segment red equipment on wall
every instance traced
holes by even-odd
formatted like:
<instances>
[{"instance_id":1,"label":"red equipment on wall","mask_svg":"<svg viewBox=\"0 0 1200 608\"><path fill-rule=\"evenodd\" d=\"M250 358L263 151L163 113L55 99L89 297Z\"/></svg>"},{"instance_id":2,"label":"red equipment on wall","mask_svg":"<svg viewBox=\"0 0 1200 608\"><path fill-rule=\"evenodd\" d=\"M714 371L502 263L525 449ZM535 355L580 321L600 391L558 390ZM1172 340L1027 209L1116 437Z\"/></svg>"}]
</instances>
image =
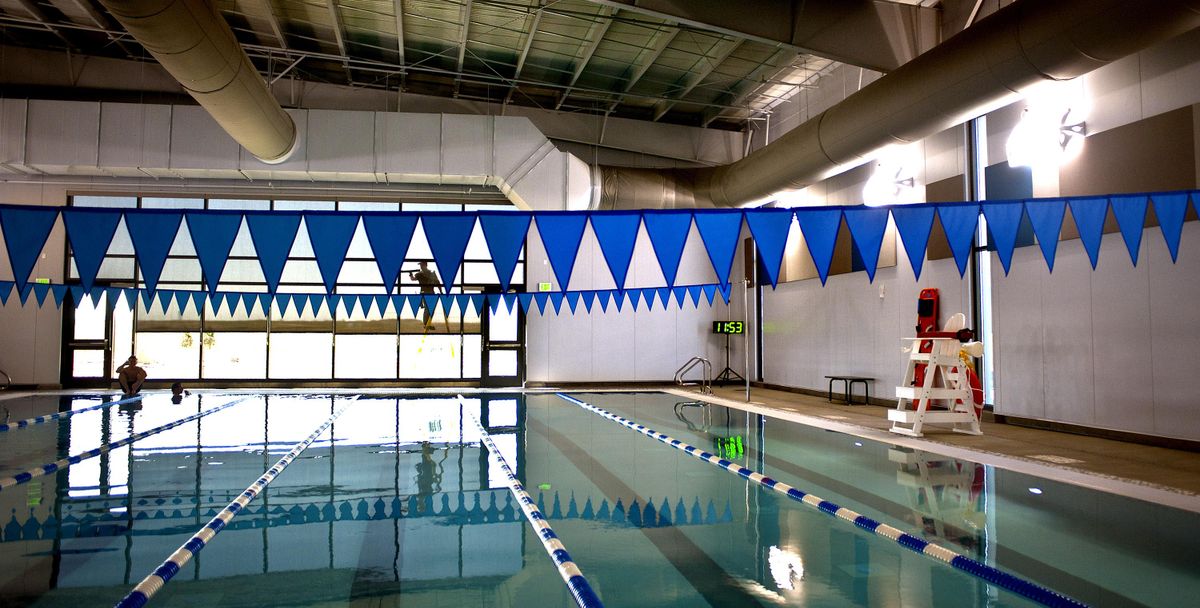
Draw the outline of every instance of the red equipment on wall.
<instances>
[{"instance_id":1,"label":"red equipment on wall","mask_svg":"<svg viewBox=\"0 0 1200 608\"><path fill-rule=\"evenodd\" d=\"M917 312L918 318L916 328L917 336L938 330L939 298L939 291L935 288L926 288L919 293ZM914 369L913 386L923 386L926 369L925 364L918 364ZM926 340L921 342L919 348L920 353L932 353L933 341Z\"/></svg>"}]
</instances>

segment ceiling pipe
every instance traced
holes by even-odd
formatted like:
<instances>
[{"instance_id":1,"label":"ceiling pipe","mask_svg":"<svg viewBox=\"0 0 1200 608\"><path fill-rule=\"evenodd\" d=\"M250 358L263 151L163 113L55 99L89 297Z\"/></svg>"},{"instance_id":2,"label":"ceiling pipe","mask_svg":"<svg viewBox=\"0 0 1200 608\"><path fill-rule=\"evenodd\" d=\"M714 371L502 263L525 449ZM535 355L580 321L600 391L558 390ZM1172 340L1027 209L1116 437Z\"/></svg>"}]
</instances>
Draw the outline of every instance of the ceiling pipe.
<instances>
[{"instance_id":1,"label":"ceiling pipe","mask_svg":"<svg viewBox=\"0 0 1200 608\"><path fill-rule=\"evenodd\" d=\"M241 47L228 24L208 0L99 0L113 16L184 88L234 140L261 161L271 164L282 163L296 149L299 139L295 124L275 99Z\"/></svg>"},{"instance_id":2,"label":"ceiling pipe","mask_svg":"<svg viewBox=\"0 0 1200 608\"><path fill-rule=\"evenodd\" d=\"M592 206L604 209L733 206L759 201L779 191L799 189L863 163L888 144L907 144L930 136L1018 100L1021 91L1041 81L1071 79L1200 26L1200 0L1018 0L902 66L758 150L732 164L697 170L675 170L655 178L650 170L599 167L602 186Z\"/></svg>"}]
</instances>

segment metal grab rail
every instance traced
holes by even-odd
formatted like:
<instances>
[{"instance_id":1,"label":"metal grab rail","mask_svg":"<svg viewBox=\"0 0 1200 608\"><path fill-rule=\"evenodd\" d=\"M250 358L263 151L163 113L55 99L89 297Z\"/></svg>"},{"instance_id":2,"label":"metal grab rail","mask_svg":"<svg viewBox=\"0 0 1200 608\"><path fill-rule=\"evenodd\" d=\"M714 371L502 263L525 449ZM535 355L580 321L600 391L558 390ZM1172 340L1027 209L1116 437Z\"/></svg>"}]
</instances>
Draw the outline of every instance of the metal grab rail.
<instances>
[{"instance_id":1,"label":"metal grab rail","mask_svg":"<svg viewBox=\"0 0 1200 608\"><path fill-rule=\"evenodd\" d=\"M6 372L2 369L0 369L0 373L4 378L4 382L2 386L0 386L0 390L5 390L11 387L12 381L11 376Z\"/></svg>"},{"instance_id":2,"label":"metal grab rail","mask_svg":"<svg viewBox=\"0 0 1200 608\"><path fill-rule=\"evenodd\" d=\"M699 386L702 394L712 394L711 384L712 380L712 365L707 359L697 356L690 359L682 366L677 370L674 376L674 383L680 386ZM686 382L683 377L697 365L702 365L703 376L699 382Z\"/></svg>"}]
</instances>

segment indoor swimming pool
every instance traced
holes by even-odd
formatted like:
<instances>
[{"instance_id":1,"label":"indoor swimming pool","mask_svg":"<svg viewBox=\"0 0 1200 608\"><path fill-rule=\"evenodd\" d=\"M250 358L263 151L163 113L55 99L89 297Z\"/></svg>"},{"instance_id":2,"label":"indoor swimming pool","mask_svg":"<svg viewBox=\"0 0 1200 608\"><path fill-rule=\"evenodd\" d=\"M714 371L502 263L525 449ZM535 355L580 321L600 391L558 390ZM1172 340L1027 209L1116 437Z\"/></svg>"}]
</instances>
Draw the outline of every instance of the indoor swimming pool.
<instances>
[{"instance_id":1,"label":"indoor swimming pool","mask_svg":"<svg viewBox=\"0 0 1200 608\"><path fill-rule=\"evenodd\" d=\"M1038 604L904 544L770 489L639 431L642 426L838 506L1084 604L1104 606L1182 606L1200 596L1194 541L1200 537L1200 514L975 463L654 392L410 394L204 393L173 404L169 395L149 394L141 402L101 405L112 396L25 396L0 401L0 540L0 604L18 606L113 606L289 452L297 456L148 601L160 606L573 606L575 601L507 483L505 469L482 444L485 432L605 606L1025 606ZM36 418L67 410L78 413L49 420ZM625 426L597 410L631 421Z\"/></svg>"}]
</instances>

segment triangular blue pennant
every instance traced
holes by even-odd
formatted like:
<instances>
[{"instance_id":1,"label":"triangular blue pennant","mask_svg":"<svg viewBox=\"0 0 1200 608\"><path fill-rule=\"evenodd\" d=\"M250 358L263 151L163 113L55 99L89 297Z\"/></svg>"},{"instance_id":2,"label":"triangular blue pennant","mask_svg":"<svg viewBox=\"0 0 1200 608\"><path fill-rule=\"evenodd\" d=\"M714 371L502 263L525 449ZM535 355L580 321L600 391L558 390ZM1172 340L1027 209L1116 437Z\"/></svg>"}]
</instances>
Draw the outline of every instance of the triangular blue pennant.
<instances>
[{"instance_id":1,"label":"triangular blue pennant","mask_svg":"<svg viewBox=\"0 0 1200 608\"><path fill-rule=\"evenodd\" d=\"M22 306L23 307L27 305L29 297L34 293L34 286L37 284L26 284L24 289L18 289L19 300Z\"/></svg>"},{"instance_id":2,"label":"triangular blue pennant","mask_svg":"<svg viewBox=\"0 0 1200 608\"><path fill-rule=\"evenodd\" d=\"M633 310L637 311L645 294L643 289L633 289L626 292ZM653 297L653 290L651 290L650 297Z\"/></svg>"},{"instance_id":3,"label":"triangular blue pennant","mask_svg":"<svg viewBox=\"0 0 1200 608\"><path fill-rule=\"evenodd\" d=\"M486 294L487 305L493 315L498 313L500 304L503 300L502 294Z\"/></svg>"},{"instance_id":4,"label":"triangular blue pennant","mask_svg":"<svg viewBox=\"0 0 1200 608\"><path fill-rule=\"evenodd\" d=\"M1145 225L1149 198L1145 195L1137 196L1118 196L1110 197L1110 203L1115 217L1130 256L1133 266L1137 265L1140 249L1140 245Z\"/></svg>"},{"instance_id":5,"label":"triangular blue pennant","mask_svg":"<svg viewBox=\"0 0 1200 608\"><path fill-rule=\"evenodd\" d=\"M359 307L361 310L364 317L370 316L373 306L377 301L375 296L365 295L361 295L357 297ZM382 315L384 311L380 310L378 314Z\"/></svg>"},{"instance_id":6,"label":"triangular blue pennant","mask_svg":"<svg viewBox=\"0 0 1200 608\"><path fill-rule=\"evenodd\" d=\"M51 290L56 307L57 308L61 308L67 292L66 286L58 285L52 285Z\"/></svg>"},{"instance_id":7,"label":"triangular blue pennant","mask_svg":"<svg viewBox=\"0 0 1200 608\"><path fill-rule=\"evenodd\" d=\"M12 293L14 287L14 283L9 281L0 281L0 305L6 305Z\"/></svg>"},{"instance_id":8,"label":"triangular blue pennant","mask_svg":"<svg viewBox=\"0 0 1200 608\"><path fill-rule=\"evenodd\" d=\"M657 288L655 291L658 298L661 303L664 310L668 310L669 308L670 299L672 288Z\"/></svg>"},{"instance_id":9,"label":"triangular blue pennant","mask_svg":"<svg viewBox=\"0 0 1200 608\"><path fill-rule=\"evenodd\" d=\"M407 300L406 297L399 295L388 296L398 317L404 316L405 312Z\"/></svg>"},{"instance_id":10,"label":"triangular blue pennant","mask_svg":"<svg viewBox=\"0 0 1200 608\"><path fill-rule=\"evenodd\" d=\"M417 216L413 214L379 214L363 213L362 218L364 229L371 247L386 290L389 294L395 286L417 222Z\"/></svg>"},{"instance_id":11,"label":"triangular blue pennant","mask_svg":"<svg viewBox=\"0 0 1200 608\"><path fill-rule=\"evenodd\" d=\"M899 205L891 208L891 212L914 274L915 278L919 279L922 270L929 238L931 231L935 210L932 205Z\"/></svg>"},{"instance_id":12,"label":"triangular blue pennant","mask_svg":"<svg viewBox=\"0 0 1200 608\"><path fill-rule=\"evenodd\" d=\"M413 316L417 315L422 302L422 296L413 294L415 295L405 295L404 300L406 305Z\"/></svg>"},{"instance_id":13,"label":"triangular blue pennant","mask_svg":"<svg viewBox=\"0 0 1200 608\"><path fill-rule=\"evenodd\" d=\"M351 242L358 227L359 216L352 214L307 212L303 216L316 261L326 289L326 293L333 292Z\"/></svg>"},{"instance_id":14,"label":"triangular blue pennant","mask_svg":"<svg viewBox=\"0 0 1200 608\"><path fill-rule=\"evenodd\" d=\"M521 251L525 243L531 216L527 213L505 212L480 212L478 216L493 264L498 276L502 291L508 290Z\"/></svg>"},{"instance_id":15,"label":"triangular blue pennant","mask_svg":"<svg viewBox=\"0 0 1200 608\"><path fill-rule=\"evenodd\" d=\"M245 216L259 262L266 281L269 293L275 294L290 251L294 243L301 218L301 214L272 212L273 213L249 213Z\"/></svg>"},{"instance_id":16,"label":"triangular blue pennant","mask_svg":"<svg viewBox=\"0 0 1200 608\"><path fill-rule=\"evenodd\" d=\"M274 301L279 309L281 316L285 316L292 302L292 294L276 294L274 297ZM214 311L218 311L220 302L216 296L221 296L222 300L221 291L214 295L213 302Z\"/></svg>"},{"instance_id":17,"label":"triangular blue pennant","mask_svg":"<svg viewBox=\"0 0 1200 608\"><path fill-rule=\"evenodd\" d=\"M981 206L991 238L991 243L995 248L1006 276L1010 271L1013 252L1019 232L1024 206L1021 202L1000 202L996 203L986 203Z\"/></svg>"},{"instance_id":18,"label":"triangular blue pennant","mask_svg":"<svg viewBox=\"0 0 1200 608\"><path fill-rule=\"evenodd\" d=\"M942 204L936 205L938 216L957 265L961 277L965 274L975 240L975 235L979 213L979 205L974 203L967 204Z\"/></svg>"},{"instance_id":19,"label":"triangular blue pennant","mask_svg":"<svg viewBox=\"0 0 1200 608\"><path fill-rule=\"evenodd\" d=\"M549 295L549 299L555 313L557 315L561 313L561 307L564 299L563 292L551 292Z\"/></svg>"},{"instance_id":20,"label":"triangular blue pennant","mask_svg":"<svg viewBox=\"0 0 1200 608\"><path fill-rule=\"evenodd\" d=\"M319 316L322 306L327 305L327 297L323 294L310 294L308 297L309 306L314 317Z\"/></svg>"},{"instance_id":21,"label":"triangular blue pennant","mask_svg":"<svg viewBox=\"0 0 1200 608\"><path fill-rule=\"evenodd\" d=\"M452 304L457 307L460 316L465 312L467 301L467 296L460 294L454 295L446 295L442 296L442 302L444 314L450 314Z\"/></svg>"},{"instance_id":22,"label":"triangular blue pennant","mask_svg":"<svg viewBox=\"0 0 1200 608\"><path fill-rule=\"evenodd\" d=\"M137 290L133 288L120 289L118 288L111 288L107 290L108 294L108 305L110 308L115 306L119 296L124 302L131 313L136 306L137 294ZM94 290L92 293L95 294Z\"/></svg>"},{"instance_id":23,"label":"triangular blue pennant","mask_svg":"<svg viewBox=\"0 0 1200 608\"><path fill-rule=\"evenodd\" d=\"M81 283L84 289L90 290L110 245L122 216L121 210L87 209L69 207L63 210L63 220Z\"/></svg>"},{"instance_id":24,"label":"triangular blue pennant","mask_svg":"<svg viewBox=\"0 0 1200 608\"><path fill-rule=\"evenodd\" d=\"M431 315L437 312L441 298L439 295L431 294L425 294L421 296L422 302ZM443 308L443 313L445 316L449 312L447 309Z\"/></svg>"},{"instance_id":25,"label":"triangular blue pennant","mask_svg":"<svg viewBox=\"0 0 1200 608\"><path fill-rule=\"evenodd\" d=\"M599 303L601 307L601 311L606 313L613 294L612 290L603 290L596 293Z\"/></svg>"},{"instance_id":26,"label":"triangular blue pennant","mask_svg":"<svg viewBox=\"0 0 1200 608\"><path fill-rule=\"evenodd\" d=\"M141 290L139 293L142 303L142 308L148 312L152 311L154 300L154 293L147 289L148 290ZM108 305L110 308L113 306L111 294L109 297Z\"/></svg>"},{"instance_id":27,"label":"triangular blue pennant","mask_svg":"<svg viewBox=\"0 0 1200 608\"><path fill-rule=\"evenodd\" d=\"M69 289L74 307L79 307L82 303L85 296L86 292L81 285L71 285ZM4 288L3 284L0 284L0 289Z\"/></svg>"},{"instance_id":28,"label":"triangular blue pennant","mask_svg":"<svg viewBox=\"0 0 1200 608\"><path fill-rule=\"evenodd\" d=\"M558 284L558 290L563 291L568 290L569 283L587 219L587 215L580 212L555 212L538 214L535 217L539 235Z\"/></svg>"},{"instance_id":29,"label":"triangular blue pennant","mask_svg":"<svg viewBox=\"0 0 1200 608\"><path fill-rule=\"evenodd\" d=\"M1096 268L1108 206L1108 198L1087 198L1085 199L1069 199L1068 203L1082 243L1088 255L1093 270Z\"/></svg>"},{"instance_id":30,"label":"triangular blue pennant","mask_svg":"<svg viewBox=\"0 0 1200 608\"><path fill-rule=\"evenodd\" d=\"M202 213L186 213L186 219L190 236L200 264L204 281L209 293L215 292L242 223L242 212L207 211Z\"/></svg>"},{"instance_id":31,"label":"triangular blue pennant","mask_svg":"<svg viewBox=\"0 0 1200 608\"><path fill-rule=\"evenodd\" d=\"M591 313L593 305L596 299L596 292L591 290L581 292L582 299L585 309L586 313Z\"/></svg>"},{"instance_id":32,"label":"triangular blue pennant","mask_svg":"<svg viewBox=\"0 0 1200 608\"><path fill-rule=\"evenodd\" d=\"M309 309L310 300L307 295L294 295L292 299L296 306L298 316L303 317ZM315 316L315 311L313 311L313 315Z\"/></svg>"},{"instance_id":33,"label":"triangular blue pennant","mask_svg":"<svg viewBox=\"0 0 1200 608\"><path fill-rule=\"evenodd\" d=\"M1178 250L1182 232L1182 228L1187 209L1188 193L1178 193L1176 194L1153 194L1151 198L1159 225L1173 262L1177 262Z\"/></svg>"},{"instance_id":34,"label":"triangular blue pennant","mask_svg":"<svg viewBox=\"0 0 1200 608\"><path fill-rule=\"evenodd\" d=\"M57 218L59 213L58 208L23 207L0 207L0 229L3 233L15 284L18 290L22 291L33 270Z\"/></svg>"},{"instance_id":35,"label":"triangular blue pennant","mask_svg":"<svg viewBox=\"0 0 1200 608\"><path fill-rule=\"evenodd\" d=\"M337 294L328 296L330 310L335 313L340 305L345 312L347 318L352 317L358 309L358 299L353 296L344 296Z\"/></svg>"},{"instance_id":36,"label":"triangular blue pennant","mask_svg":"<svg viewBox=\"0 0 1200 608\"><path fill-rule=\"evenodd\" d=\"M1026 212L1029 218L1050 273L1052 272L1065 211L1066 205L1065 201L1060 199L1050 200L1028 200L1025 204Z\"/></svg>"},{"instance_id":37,"label":"triangular blue pennant","mask_svg":"<svg viewBox=\"0 0 1200 608\"><path fill-rule=\"evenodd\" d=\"M756 244L760 261L773 288L777 285L779 272L792 219L793 211L789 209L756 209L745 212L745 218ZM840 219L840 209L836 211ZM836 238L836 227L834 233Z\"/></svg>"},{"instance_id":38,"label":"triangular blue pennant","mask_svg":"<svg viewBox=\"0 0 1200 608\"><path fill-rule=\"evenodd\" d=\"M740 237L743 215L742 210L719 210L713 211L703 210L694 213L694 219L699 233L719 282L727 283Z\"/></svg>"},{"instance_id":39,"label":"triangular blue pennant","mask_svg":"<svg viewBox=\"0 0 1200 608\"><path fill-rule=\"evenodd\" d=\"M38 307L43 307L46 299L50 291L50 284L46 283L36 283L32 285L34 294L38 305Z\"/></svg>"},{"instance_id":40,"label":"triangular blue pennant","mask_svg":"<svg viewBox=\"0 0 1200 608\"><path fill-rule=\"evenodd\" d=\"M373 296L374 304L377 309L380 316L386 316L386 313L389 302L388 296L384 295Z\"/></svg>"},{"instance_id":41,"label":"triangular blue pennant","mask_svg":"<svg viewBox=\"0 0 1200 608\"><path fill-rule=\"evenodd\" d=\"M699 309L700 303L700 299L702 295L702 286L688 286L687 289L688 295L692 301L694 307Z\"/></svg>"},{"instance_id":42,"label":"triangular blue pennant","mask_svg":"<svg viewBox=\"0 0 1200 608\"><path fill-rule=\"evenodd\" d=\"M152 292L156 290L158 281L167 256L177 235L183 214L176 212L143 211L138 212L126 211L124 217L134 247L142 277L147 289Z\"/></svg>"},{"instance_id":43,"label":"triangular blue pennant","mask_svg":"<svg viewBox=\"0 0 1200 608\"><path fill-rule=\"evenodd\" d=\"M474 311L474 314L482 316L485 308L485 297L481 294L474 294L469 296L469 301Z\"/></svg>"},{"instance_id":44,"label":"triangular blue pennant","mask_svg":"<svg viewBox=\"0 0 1200 608\"><path fill-rule=\"evenodd\" d=\"M682 310L683 308L688 288L680 286L672 289L672 293L676 301L678 307Z\"/></svg>"},{"instance_id":45,"label":"triangular blue pennant","mask_svg":"<svg viewBox=\"0 0 1200 608\"><path fill-rule=\"evenodd\" d=\"M664 276L667 287L673 287L692 221L692 213L688 211L647 211L643 213L643 220L654 252Z\"/></svg>"},{"instance_id":46,"label":"triangular blue pennant","mask_svg":"<svg viewBox=\"0 0 1200 608\"><path fill-rule=\"evenodd\" d=\"M717 288L718 292L721 296L725 304L728 305L731 297L732 285L718 285Z\"/></svg>"},{"instance_id":47,"label":"triangular blue pennant","mask_svg":"<svg viewBox=\"0 0 1200 608\"><path fill-rule=\"evenodd\" d=\"M174 299L176 292L172 290L163 290L158 293L158 301L162 314L166 315Z\"/></svg>"},{"instance_id":48,"label":"triangular blue pennant","mask_svg":"<svg viewBox=\"0 0 1200 608\"><path fill-rule=\"evenodd\" d=\"M568 305L571 313L575 314L580 298L580 292L567 292L565 298Z\"/></svg>"},{"instance_id":49,"label":"triangular blue pennant","mask_svg":"<svg viewBox=\"0 0 1200 608\"><path fill-rule=\"evenodd\" d=\"M634 249L642 214L638 212L615 212L594 213L590 217L591 226L616 287L623 288Z\"/></svg>"},{"instance_id":50,"label":"triangular blue pennant","mask_svg":"<svg viewBox=\"0 0 1200 608\"><path fill-rule=\"evenodd\" d=\"M202 291L191 292L191 298L194 308L198 314L202 314L205 309L206 293ZM250 315L251 307L248 303L245 308L246 310L246 314Z\"/></svg>"},{"instance_id":51,"label":"triangular blue pennant","mask_svg":"<svg viewBox=\"0 0 1200 608\"><path fill-rule=\"evenodd\" d=\"M833 256L842 217L842 210L838 208L807 207L796 209L796 218L805 240L811 258L815 266L822 284L826 283Z\"/></svg>"},{"instance_id":52,"label":"triangular blue pennant","mask_svg":"<svg viewBox=\"0 0 1200 608\"><path fill-rule=\"evenodd\" d=\"M518 300L520 304L521 311L527 314L528 312L533 298L533 294L527 293L521 293L517 294Z\"/></svg>"},{"instance_id":53,"label":"triangular blue pennant","mask_svg":"<svg viewBox=\"0 0 1200 608\"><path fill-rule=\"evenodd\" d=\"M266 293L257 295L257 297L260 309L264 316L269 316L271 312L271 304L273 299L271 294L264 294Z\"/></svg>"},{"instance_id":54,"label":"triangular blue pennant","mask_svg":"<svg viewBox=\"0 0 1200 608\"><path fill-rule=\"evenodd\" d=\"M545 315L547 305L549 301L549 292L539 292L534 294L534 302L536 303L538 314Z\"/></svg>"},{"instance_id":55,"label":"triangular blue pennant","mask_svg":"<svg viewBox=\"0 0 1200 608\"><path fill-rule=\"evenodd\" d=\"M505 307L505 310L514 315L517 311L518 299L517 294L507 293L502 295L502 301Z\"/></svg>"},{"instance_id":56,"label":"triangular blue pennant","mask_svg":"<svg viewBox=\"0 0 1200 608\"><path fill-rule=\"evenodd\" d=\"M626 301L626 294L624 290L613 290L613 303L617 311L621 312Z\"/></svg>"},{"instance_id":57,"label":"triangular blue pennant","mask_svg":"<svg viewBox=\"0 0 1200 608\"><path fill-rule=\"evenodd\" d=\"M709 306L713 305L714 299L717 289L717 285L705 285L701 288Z\"/></svg>"},{"instance_id":58,"label":"triangular blue pennant","mask_svg":"<svg viewBox=\"0 0 1200 608\"><path fill-rule=\"evenodd\" d=\"M448 292L453 284L464 256L465 251L473 230L476 217L474 213L441 213L422 215L421 222L444 288Z\"/></svg>"},{"instance_id":59,"label":"triangular blue pennant","mask_svg":"<svg viewBox=\"0 0 1200 608\"><path fill-rule=\"evenodd\" d=\"M873 282L884 235L888 221L888 209L873 207L856 207L844 209L844 216L855 246L862 260L870 282Z\"/></svg>"}]
</instances>

